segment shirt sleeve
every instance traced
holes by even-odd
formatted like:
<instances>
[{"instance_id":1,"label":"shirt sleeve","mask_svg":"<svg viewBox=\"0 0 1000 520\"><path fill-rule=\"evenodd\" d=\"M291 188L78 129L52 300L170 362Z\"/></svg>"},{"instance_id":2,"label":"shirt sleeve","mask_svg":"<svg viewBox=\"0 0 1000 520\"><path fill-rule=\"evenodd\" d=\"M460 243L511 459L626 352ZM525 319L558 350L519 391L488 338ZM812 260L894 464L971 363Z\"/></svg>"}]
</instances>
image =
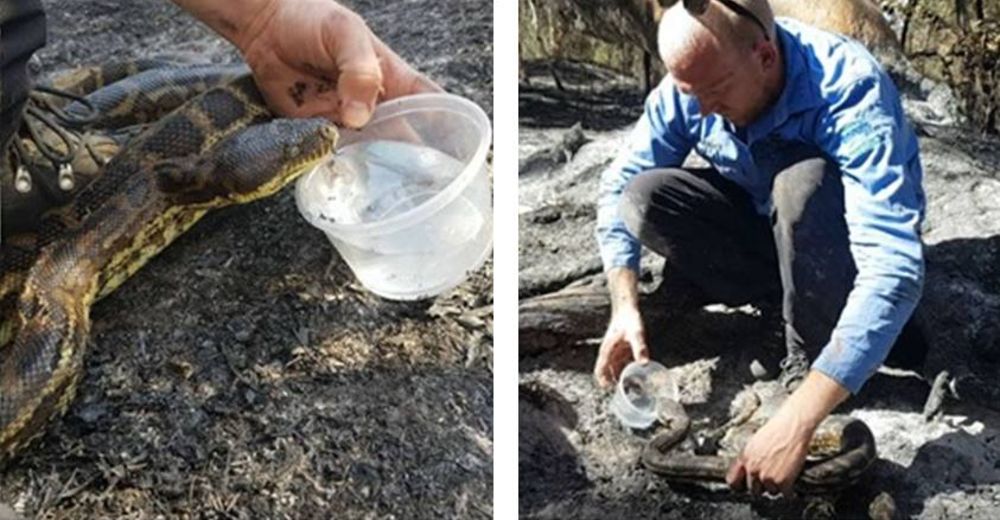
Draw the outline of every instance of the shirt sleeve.
<instances>
[{"instance_id":1,"label":"shirt sleeve","mask_svg":"<svg viewBox=\"0 0 1000 520\"><path fill-rule=\"evenodd\" d=\"M598 205L596 235L605 271L624 266L638 272L641 246L638 240L627 229L619 214L619 202L628 182L637 174L655 167L681 166L694 144L686 129L681 96L676 93L668 77L650 95L646 100L644 112L629 136L627 146L619 152L618 157L601 173Z\"/></svg>"},{"instance_id":2,"label":"shirt sleeve","mask_svg":"<svg viewBox=\"0 0 1000 520\"><path fill-rule=\"evenodd\" d=\"M924 261L919 229L924 209L924 197L920 183L921 173L916 138L903 115L895 88L887 78L874 75L855 80L832 105L821 128L825 129L819 139L822 147L840 166L845 198L845 217L849 233L850 249L857 268L857 277L831 338L812 367L835 380L854 393L875 373L912 313L921 294L924 276Z\"/></svg>"}]
</instances>

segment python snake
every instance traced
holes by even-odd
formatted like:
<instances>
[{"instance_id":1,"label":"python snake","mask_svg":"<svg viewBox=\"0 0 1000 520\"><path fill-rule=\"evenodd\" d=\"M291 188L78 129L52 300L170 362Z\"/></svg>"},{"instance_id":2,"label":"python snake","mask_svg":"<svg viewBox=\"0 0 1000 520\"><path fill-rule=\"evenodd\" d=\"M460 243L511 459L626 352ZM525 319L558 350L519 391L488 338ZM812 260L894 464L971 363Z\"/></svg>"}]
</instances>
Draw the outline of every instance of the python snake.
<instances>
[{"instance_id":1,"label":"python snake","mask_svg":"<svg viewBox=\"0 0 1000 520\"><path fill-rule=\"evenodd\" d=\"M43 432L44 424L67 409L80 378L90 324L89 307L116 288L210 210L270 196L333 151L338 131L324 119L276 120L266 107L251 77L243 75L224 85L206 90L136 135L105 166L99 175L67 204L46 212L36 232L6 238L0 250L0 308L4 319L0 332L0 461L10 457Z\"/></svg>"},{"instance_id":2,"label":"python snake","mask_svg":"<svg viewBox=\"0 0 1000 520\"><path fill-rule=\"evenodd\" d=\"M728 454L700 455L677 448L687 436L691 421L680 406L665 415L666 428L657 434L644 446L640 458L645 467L673 482L688 483L724 482L735 455L749 439L767 420L779 403L771 403L760 408L764 413L758 413L759 400L754 408L738 414L723 427L729 437L736 437L730 443L732 447ZM817 429L810 444L805 464L794 485L795 492L808 495L830 494L858 482L876 459L875 441L872 433L864 422L845 415L831 415L824 420Z\"/></svg>"}]
</instances>

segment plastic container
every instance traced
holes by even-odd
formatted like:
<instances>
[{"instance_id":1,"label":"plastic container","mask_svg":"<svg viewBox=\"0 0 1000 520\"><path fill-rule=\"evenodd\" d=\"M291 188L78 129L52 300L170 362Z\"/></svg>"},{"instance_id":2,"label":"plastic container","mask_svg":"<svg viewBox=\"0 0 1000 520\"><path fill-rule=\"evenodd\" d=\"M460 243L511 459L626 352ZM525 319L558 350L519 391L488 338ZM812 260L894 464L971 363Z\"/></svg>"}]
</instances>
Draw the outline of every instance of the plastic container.
<instances>
[{"instance_id":1,"label":"plastic container","mask_svg":"<svg viewBox=\"0 0 1000 520\"><path fill-rule=\"evenodd\" d=\"M435 296L459 284L490 255L492 243L492 206L486 159L491 137L490 122L482 109L467 99L448 94L419 94L385 102L377 107L370 122L360 131L343 130L336 155L298 180L295 197L300 211L309 222L324 232L365 288L387 299L412 300Z\"/></svg>"},{"instance_id":2,"label":"plastic container","mask_svg":"<svg viewBox=\"0 0 1000 520\"><path fill-rule=\"evenodd\" d=\"M661 411L669 407L671 402L676 403L679 397L679 389L671 371L661 364L653 361L643 363L633 362L626 366L620 376L616 389L609 406L611 411L625 427L642 430L652 427L660 417Z\"/></svg>"}]
</instances>

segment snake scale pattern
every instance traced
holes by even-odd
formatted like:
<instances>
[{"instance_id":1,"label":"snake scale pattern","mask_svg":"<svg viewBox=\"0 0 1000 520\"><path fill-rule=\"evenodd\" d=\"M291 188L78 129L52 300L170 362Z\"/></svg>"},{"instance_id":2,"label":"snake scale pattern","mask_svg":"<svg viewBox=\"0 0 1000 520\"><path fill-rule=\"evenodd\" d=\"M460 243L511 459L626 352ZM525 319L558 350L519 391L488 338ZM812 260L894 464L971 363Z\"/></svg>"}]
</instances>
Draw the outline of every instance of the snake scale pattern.
<instances>
[{"instance_id":1,"label":"snake scale pattern","mask_svg":"<svg viewBox=\"0 0 1000 520\"><path fill-rule=\"evenodd\" d=\"M277 120L266 107L250 75L232 78L235 69L161 72L143 72L134 66L114 72L98 69L65 79L56 86L85 93L121 76L125 84L91 93L110 126L150 123L134 136L68 204L47 209L35 231L6 238L0 250L0 434L0 462L11 457L44 431L44 425L67 409L80 379L90 326L89 313L92 303L109 294L210 210L272 195L332 151L338 134L336 129L324 119Z\"/></svg>"}]
</instances>

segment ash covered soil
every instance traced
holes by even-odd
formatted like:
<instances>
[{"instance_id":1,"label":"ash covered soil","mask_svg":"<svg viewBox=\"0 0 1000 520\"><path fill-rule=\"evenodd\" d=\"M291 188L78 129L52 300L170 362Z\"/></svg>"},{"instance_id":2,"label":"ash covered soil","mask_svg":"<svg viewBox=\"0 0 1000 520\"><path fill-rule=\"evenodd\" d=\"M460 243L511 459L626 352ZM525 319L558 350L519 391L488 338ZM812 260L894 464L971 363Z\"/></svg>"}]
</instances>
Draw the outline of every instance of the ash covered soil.
<instances>
[{"instance_id":1,"label":"ash covered soil","mask_svg":"<svg viewBox=\"0 0 1000 520\"><path fill-rule=\"evenodd\" d=\"M41 439L0 472L0 501L29 518L484 518L492 514L492 264L488 264L458 288L430 302L392 303L364 291L321 233L299 218L290 189L271 199L210 214L119 289L93 308L91 341L78 397ZM167 55L222 63L239 59L229 45L167 1L48 0L49 45L39 53L46 72L131 57ZM492 113L492 3L480 0L396 2L365 0L350 3L392 48L451 92L467 96Z\"/></svg>"},{"instance_id":2,"label":"ash covered soil","mask_svg":"<svg viewBox=\"0 0 1000 520\"><path fill-rule=\"evenodd\" d=\"M884 491L895 500L897 518L1000 518L1000 414L986 407L948 397L941 417L927 423L921 414L931 381L942 369L1000 381L996 355L1000 340L995 324L1000 316L1000 139L981 137L957 123L940 88L928 83L907 93L904 104L919 130L928 206L924 230L928 271L921 314L928 325L930 350L924 368L914 371L882 370L839 410L864 420L875 434L879 459L863 481L832 500L840 518L868 518L869 503ZM625 430L606 409L611 396L597 389L591 374L600 337L573 343L529 342L522 328L519 368L519 507L522 517L540 519L577 518L802 518L808 500L756 500L724 490L669 485L637 464L640 450L650 434ZM599 175L626 143L629 130L643 108L637 83L585 65L555 62L566 91L555 88L546 63L526 64L529 80L520 90L520 297L524 301L585 280L602 270L593 231ZM735 394L754 381L749 366L756 359L774 376L784 351L779 302L736 308L712 305L646 326L653 358L677 370L683 401L696 429L723 423ZM648 291L658 284L663 262L649 255L643 259L643 285ZM582 122L585 143L567 150L566 142L580 143L571 126Z\"/></svg>"}]
</instances>

